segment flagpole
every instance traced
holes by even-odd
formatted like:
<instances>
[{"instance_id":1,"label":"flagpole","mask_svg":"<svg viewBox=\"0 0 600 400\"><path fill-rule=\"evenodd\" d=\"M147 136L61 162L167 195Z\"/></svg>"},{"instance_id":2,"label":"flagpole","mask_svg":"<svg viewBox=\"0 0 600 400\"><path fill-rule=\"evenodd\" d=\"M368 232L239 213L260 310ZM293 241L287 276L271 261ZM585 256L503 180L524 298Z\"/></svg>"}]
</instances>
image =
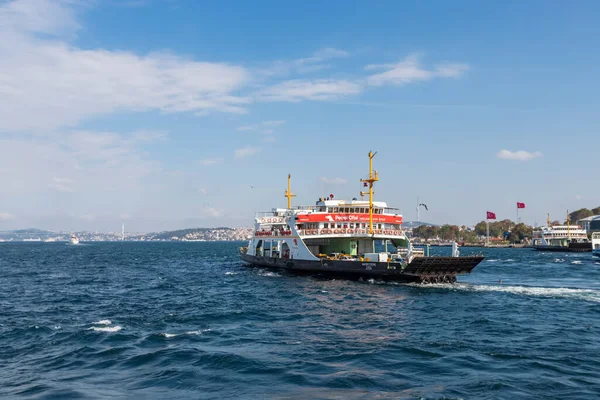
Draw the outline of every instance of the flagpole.
<instances>
[{"instance_id":1,"label":"flagpole","mask_svg":"<svg viewBox=\"0 0 600 400\"><path fill-rule=\"evenodd\" d=\"M487 238L487 242L486 246L489 247L489 219L486 218L486 224Z\"/></svg>"},{"instance_id":2,"label":"flagpole","mask_svg":"<svg viewBox=\"0 0 600 400\"><path fill-rule=\"evenodd\" d=\"M517 202L517 210L516 208L517 212L517 222L516 222L518 225L519 221L519 207Z\"/></svg>"}]
</instances>

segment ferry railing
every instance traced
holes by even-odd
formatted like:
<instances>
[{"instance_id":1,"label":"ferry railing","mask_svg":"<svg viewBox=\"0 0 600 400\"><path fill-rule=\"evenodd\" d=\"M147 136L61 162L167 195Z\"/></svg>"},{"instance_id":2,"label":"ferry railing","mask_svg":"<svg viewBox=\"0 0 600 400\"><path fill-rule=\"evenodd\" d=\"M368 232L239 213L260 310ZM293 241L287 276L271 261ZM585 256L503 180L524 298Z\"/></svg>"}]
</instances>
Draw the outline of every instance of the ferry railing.
<instances>
[{"instance_id":1,"label":"ferry railing","mask_svg":"<svg viewBox=\"0 0 600 400\"><path fill-rule=\"evenodd\" d=\"M308 238L308 237L329 236L338 236L343 235L348 237L369 235L368 229L302 229L297 232L302 236ZM254 232L256 237L271 237L292 236L292 230L287 230L273 229L275 230L259 231ZM401 238L405 237L404 231L393 229L388 230L375 229L374 232L375 235Z\"/></svg>"}]
</instances>

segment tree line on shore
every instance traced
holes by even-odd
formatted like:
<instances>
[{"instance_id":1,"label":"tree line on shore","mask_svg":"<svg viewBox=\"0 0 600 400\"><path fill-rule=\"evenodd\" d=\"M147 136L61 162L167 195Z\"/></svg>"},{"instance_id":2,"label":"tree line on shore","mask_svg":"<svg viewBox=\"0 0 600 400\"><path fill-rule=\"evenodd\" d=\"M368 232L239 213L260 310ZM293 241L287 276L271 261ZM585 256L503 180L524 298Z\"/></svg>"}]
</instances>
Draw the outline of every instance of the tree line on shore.
<instances>
[{"instance_id":1,"label":"tree line on shore","mask_svg":"<svg viewBox=\"0 0 600 400\"><path fill-rule=\"evenodd\" d=\"M576 221L592 216L596 215L600 215L600 206L592 209L584 208L583 208L570 213L569 214L570 221L573 223L576 223Z\"/></svg>"},{"instance_id":2,"label":"tree line on shore","mask_svg":"<svg viewBox=\"0 0 600 400\"><path fill-rule=\"evenodd\" d=\"M439 226L422 225L413 229L413 236L427 240L434 239L439 239L445 241L455 241L469 243L475 243L480 241L479 238L487 234L487 227L485 221L481 221L475 226L474 230L470 230L465 226L449 225L447 224ZM490 237L504 237L507 241L514 242L520 242L527 238L531 238L534 228L523 223L516 224L508 218L504 220L489 223L489 231Z\"/></svg>"},{"instance_id":3,"label":"tree line on shore","mask_svg":"<svg viewBox=\"0 0 600 400\"><path fill-rule=\"evenodd\" d=\"M474 229L470 230L465 226L450 225L446 224L441 226L423 225L413 229L413 236L421 238L426 240L437 239L444 241L455 241L469 243L476 243L480 241L480 237L487 236L487 226L486 221L482 221L475 225ZM489 234L491 238L502 238L509 242L516 243L520 243L527 239L531 239L534 227L521 223L516 223L508 218L503 220L489 223ZM569 217L572 224L579 220L595 215L600 215L600 206L592 209L584 208L569 213ZM556 220L550 223L552 226L565 224L567 223Z\"/></svg>"}]
</instances>

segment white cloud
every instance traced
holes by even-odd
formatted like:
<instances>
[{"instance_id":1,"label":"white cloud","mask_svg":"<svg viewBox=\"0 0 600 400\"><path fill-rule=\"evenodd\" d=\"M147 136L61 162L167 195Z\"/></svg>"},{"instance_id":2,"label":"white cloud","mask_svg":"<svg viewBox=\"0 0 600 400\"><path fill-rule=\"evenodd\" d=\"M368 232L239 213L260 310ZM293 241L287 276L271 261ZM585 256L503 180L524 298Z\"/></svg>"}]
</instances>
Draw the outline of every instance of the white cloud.
<instances>
[{"instance_id":1,"label":"white cloud","mask_svg":"<svg viewBox=\"0 0 600 400\"><path fill-rule=\"evenodd\" d=\"M340 177L330 178L325 177L321 177L320 180L325 183L330 184L346 184L347 182L347 180Z\"/></svg>"},{"instance_id":2,"label":"white cloud","mask_svg":"<svg viewBox=\"0 0 600 400\"><path fill-rule=\"evenodd\" d=\"M365 66L365 70L384 70L384 72L373 74L367 78L367 83L374 86L380 86L385 84L402 85L420 81L427 81L432 79L441 77L446 78L457 78L463 75L469 68L468 64L450 63L440 64L435 66L433 70L428 70L422 67L418 55L413 54L408 56L403 60L395 64L374 64Z\"/></svg>"},{"instance_id":3,"label":"white cloud","mask_svg":"<svg viewBox=\"0 0 600 400\"><path fill-rule=\"evenodd\" d=\"M235 158L239 158L238 159L247 157L252 156L260 152L262 148L250 146L246 146L241 148L235 149Z\"/></svg>"},{"instance_id":4,"label":"white cloud","mask_svg":"<svg viewBox=\"0 0 600 400\"><path fill-rule=\"evenodd\" d=\"M279 101L296 102L306 100L333 100L347 96L357 94L361 92L363 88L359 84L345 80L289 80L264 89L258 93L258 99L266 101Z\"/></svg>"},{"instance_id":5,"label":"white cloud","mask_svg":"<svg viewBox=\"0 0 600 400\"><path fill-rule=\"evenodd\" d=\"M199 164L205 166L210 166L218 164L223 162L225 160L222 158L205 158L207 159L203 159L199 160Z\"/></svg>"},{"instance_id":6,"label":"white cloud","mask_svg":"<svg viewBox=\"0 0 600 400\"><path fill-rule=\"evenodd\" d=\"M527 161L536 158L541 157L542 153L538 151L534 152L529 152L521 150L517 151L510 151L505 149L500 151L497 155L498 158L508 160L512 160Z\"/></svg>"},{"instance_id":7,"label":"white cloud","mask_svg":"<svg viewBox=\"0 0 600 400\"><path fill-rule=\"evenodd\" d=\"M201 62L163 53L140 55L124 51L111 51L100 49L79 49L58 38L38 35L57 32L65 26L76 29L73 1L18 0L0 5L0 97L0 131L50 130L67 125L73 125L85 119L118 111L135 112L157 110L164 112L184 112L205 113L211 111L242 113L249 100L234 94L248 82L250 74L244 67L222 63Z\"/></svg>"},{"instance_id":8,"label":"white cloud","mask_svg":"<svg viewBox=\"0 0 600 400\"><path fill-rule=\"evenodd\" d=\"M143 151L143 147L148 141L140 141L135 132L130 134L122 134L111 132L76 131L56 134L52 138L23 136L0 138L0 176L5 177L0 188L0 194L18 194L43 193L50 189L54 191L79 194L121 190L131 191L146 177L151 175L155 177L161 172L160 164L150 159Z\"/></svg>"},{"instance_id":9,"label":"white cloud","mask_svg":"<svg viewBox=\"0 0 600 400\"><path fill-rule=\"evenodd\" d=\"M72 34L81 27L76 20L71 10L68 6L73 1L63 0L16 0L18 1L7 2L0 6L0 29L6 31L17 31L55 35Z\"/></svg>"},{"instance_id":10,"label":"white cloud","mask_svg":"<svg viewBox=\"0 0 600 400\"><path fill-rule=\"evenodd\" d=\"M15 216L12 214L6 212L2 212L1 214L0 212L0 221L4 221L13 220L15 219Z\"/></svg>"},{"instance_id":11,"label":"white cloud","mask_svg":"<svg viewBox=\"0 0 600 400\"><path fill-rule=\"evenodd\" d=\"M315 52L309 57L301 58L289 61L274 61L271 66L265 69L259 71L259 74L268 76L285 75L293 73L306 74L330 68L333 66L327 62L334 59L348 57L350 54L346 51L334 48L324 48Z\"/></svg>"}]
</instances>

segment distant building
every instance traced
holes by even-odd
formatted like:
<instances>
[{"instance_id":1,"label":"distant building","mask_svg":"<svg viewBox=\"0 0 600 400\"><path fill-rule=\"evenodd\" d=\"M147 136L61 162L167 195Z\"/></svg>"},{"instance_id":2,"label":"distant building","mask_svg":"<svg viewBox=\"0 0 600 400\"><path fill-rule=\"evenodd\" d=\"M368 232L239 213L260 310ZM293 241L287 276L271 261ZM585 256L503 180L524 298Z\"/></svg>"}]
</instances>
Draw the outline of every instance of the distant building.
<instances>
[{"instance_id":1,"label":"distant building","mask_svg":"<svg viewBox=\"0 0 600 400\"><path fill-rule=\"evenodd\" d=\"M600 231L600 215L595 215L597 216L592 216L578 220L577 224L581 226L583 230L586 230L587 232L594 231Z\"/></svg>"}]
</instances>

